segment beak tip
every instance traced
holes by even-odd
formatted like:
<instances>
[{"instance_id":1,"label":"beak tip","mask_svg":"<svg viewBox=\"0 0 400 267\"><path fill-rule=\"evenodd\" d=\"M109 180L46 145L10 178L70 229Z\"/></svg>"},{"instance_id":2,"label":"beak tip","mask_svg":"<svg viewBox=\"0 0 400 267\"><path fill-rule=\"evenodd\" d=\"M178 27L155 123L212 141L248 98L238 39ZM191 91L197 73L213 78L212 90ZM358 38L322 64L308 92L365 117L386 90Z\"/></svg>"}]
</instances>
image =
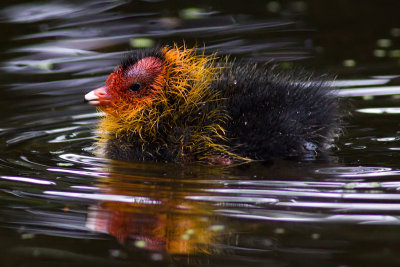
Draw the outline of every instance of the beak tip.
<instances>
[{"instance_id":1,"label":"beak tip","mask_svg":"<svg viewBox=\"0 0 400 267\"><path fill-rule=\"evenodd\" d=\"M84 102L96 106L108 104L110 101L110 97L105 90L105 87L101 87L96 89L95 89L86 94L84 98Z\"/></svg>"},{"instance_id":2,"label":"beak tip","mask_svg":"<svg viewBox=\"0 0 400 267\"><path fill-rule=\"evenodd\" d=\"M95 102L98 102L99 98L94 93L94 91L90 91L90 92L86 94L84 98L84 102L87 103L91 104Z\"/></svg>"}]
</instances>

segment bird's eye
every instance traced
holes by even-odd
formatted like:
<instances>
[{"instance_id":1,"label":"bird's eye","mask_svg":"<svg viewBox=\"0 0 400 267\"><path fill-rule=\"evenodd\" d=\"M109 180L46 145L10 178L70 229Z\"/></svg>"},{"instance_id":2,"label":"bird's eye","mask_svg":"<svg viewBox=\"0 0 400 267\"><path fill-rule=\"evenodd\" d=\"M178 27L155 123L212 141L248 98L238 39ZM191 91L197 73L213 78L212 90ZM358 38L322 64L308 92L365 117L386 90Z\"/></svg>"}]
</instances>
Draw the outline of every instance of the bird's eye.
<instances>
[{"instance_id":1,"label":"bird's eye","mask_svg":"<svg viewBox=\"0 0 400 267\"><path fill-rule=\"evenodd\" d=\"M134 92L138 92L142 87L143 86L139 83L133 83L129 88L130 91Z\"/></svg>"}]
</instances>

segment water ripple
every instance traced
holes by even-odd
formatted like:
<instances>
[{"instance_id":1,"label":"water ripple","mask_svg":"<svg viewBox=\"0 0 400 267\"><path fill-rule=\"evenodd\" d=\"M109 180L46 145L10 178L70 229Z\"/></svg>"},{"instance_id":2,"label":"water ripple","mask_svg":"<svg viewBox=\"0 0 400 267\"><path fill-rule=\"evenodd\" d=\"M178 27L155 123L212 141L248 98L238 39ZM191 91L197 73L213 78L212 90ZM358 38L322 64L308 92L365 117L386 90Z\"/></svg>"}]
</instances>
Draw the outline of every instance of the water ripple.
<instances>
[{"instance_id":1,"label":"water ripple","mask_svg":"<svg viewBox=\"0 0 400 267\"><path fill-rule=\"evenodd\" d=\"M327 83L335 87L345 107L347 98L351 97L356 111L337 143L337 147L318 160L310 162L281 159L224 168L199 165L145 162L118 162L95 156L96 126L101 115L82 103L84 94L91 89L101 86L127 49L138 49L141 39L150 48L160 43L186 42L188 46L196 44L207 53L232 54L240 59L261 62L273 60L283 69L291 69L300 60L318 58L325 47L316 47L312 35L317 34L296 21L307 8L301 10L302 1L289 1L287 5L275 0L266 5L283 11L266 18L264 2L252 15L244 14L247 7L241 4L237 14L211 6L207 8L188 7L182 2L172 8L162 1L143 1L139 4L122 1L84 1L79 3L53 2L24 4L6 8L0 12L3 28L14 27L22 32L7 39L11 44L2 53L5 59L1 62L3 98L0 136L2 152L0 156L0 232L7 247L4 251L20 258L56 263L84 259L103 265L108 258L118 258L118 265L130 260L143 263L139 257L145 250L152 262L169 257L184 258L183 262L190 265L207 265L209 259L217 259L228 266L267 265L282 265L279 257L289 258L289 265L301 266L318 258L314 265L329 266L327 259L335 259L335 265L351 265L352 261L337 260L337 255L355 254L365 246L372 251L384 251L386 257L399 246L397 238L400 206L400 171L398 167L398 113L399 75L361 75L358 68L351 74ZM204 254L207 263L197 262ZM70 252L82 249L86 255ZM90 257L91 253L105 257ZM306 260L297 264L301 256Z\"/></svg>"}]
</instances>

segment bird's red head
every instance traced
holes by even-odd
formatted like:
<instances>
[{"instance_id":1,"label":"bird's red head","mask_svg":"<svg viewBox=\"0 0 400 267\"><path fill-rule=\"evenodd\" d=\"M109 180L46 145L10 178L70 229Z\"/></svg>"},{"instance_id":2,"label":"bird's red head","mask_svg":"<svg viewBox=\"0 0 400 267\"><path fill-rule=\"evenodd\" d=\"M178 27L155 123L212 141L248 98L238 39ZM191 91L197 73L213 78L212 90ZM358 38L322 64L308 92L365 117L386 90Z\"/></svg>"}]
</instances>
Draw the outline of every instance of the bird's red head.
<instances>
[{"instance_id":1,"label":"bird's red head","mask_svg":"<svg viewBox=\"0 0 400 267\"><path fill-rule=\"evenodd\" d=\"M107 78L105 85L92 91L85 95L85 100L91 104L97 106L107 113L116 115L127 109L138 109L144 103L148 103L157 93L163 85L163 69L163 61L160 57L152 56L148 56L138 60L130 65L122 64L116 68L114 72Z\"/></svg>"}]
</instances>

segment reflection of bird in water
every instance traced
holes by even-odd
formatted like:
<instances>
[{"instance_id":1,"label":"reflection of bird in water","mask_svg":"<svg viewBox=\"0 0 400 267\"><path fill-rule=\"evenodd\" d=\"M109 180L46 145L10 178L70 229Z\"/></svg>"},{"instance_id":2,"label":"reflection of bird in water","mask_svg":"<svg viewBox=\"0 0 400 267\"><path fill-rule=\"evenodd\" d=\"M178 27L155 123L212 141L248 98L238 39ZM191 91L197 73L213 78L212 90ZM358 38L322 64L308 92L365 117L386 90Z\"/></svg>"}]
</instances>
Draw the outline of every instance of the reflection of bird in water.
<instances>
[{"instance_id":1,"label":"reflection of bird in water","mask_svg":"<svg viewBox=\"0 0 400 267\"><path fill-rule=\"evenodd\" d=\"M94 231L109 234L117 238L120 243L127 247L138 247L150 252L167 253L171 255L184 254L209 253L213 250L212 246L223 237L224 232L221 223L223 219L216 220L213 216L209 205L191 201L186 199L187 195L181 192L177 192L149 182L150 181L163 183L170 180L157 178L126 175L110 175L102 183L98 184L99 189L113 200L103 200L90 208L86 226Z\"/></svg>"},{"instance_id":2,"label":"reflection of bird in water","mask_svg":"<svg viewBox=\"0 0 400 267\"><path fill-rule=\"evenodd\" d=\"M104 86L92 91L85 96L86 101L100 107L106 114L99 127L101 134L99 144L108 158L124 160L146 160L182 162L207 161L213 164L228 165L232 163L251 160L262 160L278 156L298 156L323 150L336 131L338 118L337 99L322 82L312 82L309 75L293 71L283 75L276 66L263 66L253 63L233 63L226 60L220 63L214 55L196 54L193 49L165 47L159 49L131 52L108 78Z\"/></svg>"}]
</instances>

